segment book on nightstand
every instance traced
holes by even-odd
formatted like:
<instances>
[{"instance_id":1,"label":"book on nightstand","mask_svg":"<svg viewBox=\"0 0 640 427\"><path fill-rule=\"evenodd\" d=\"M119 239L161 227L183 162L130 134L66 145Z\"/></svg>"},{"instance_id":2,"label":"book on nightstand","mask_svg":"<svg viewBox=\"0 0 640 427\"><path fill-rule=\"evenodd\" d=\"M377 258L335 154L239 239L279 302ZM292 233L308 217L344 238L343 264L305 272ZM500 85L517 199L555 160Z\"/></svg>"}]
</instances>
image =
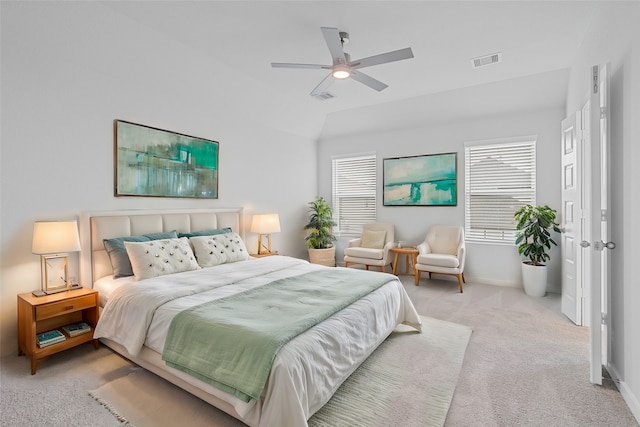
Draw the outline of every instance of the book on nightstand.
<instances>
[{"instance_id":1,"label":"book on nightstand","mask_svg":"<svg viewBox=\"0 0 640 427\"><path fill-rule=\"evenodd\" d=\"M70 337L74 337L86 333L90 332L91 330L90 326L86 323L84 322L80 322L82 323L79 323L68 325L62 327L63 331L67 333Z\"/></svg>"},{"instance_id":2,"label":"book on nightstand","mask_svg":"<svg viewBox=\"0 0 640 427\"><path fill-rule=\"evenodd\" d=\"M51 331L45 332L41 334L37 335L37 343L39 347L44 347L60 342L65 341L66 337L58 330L53 330Z\"/></svg>"}]
</instances>

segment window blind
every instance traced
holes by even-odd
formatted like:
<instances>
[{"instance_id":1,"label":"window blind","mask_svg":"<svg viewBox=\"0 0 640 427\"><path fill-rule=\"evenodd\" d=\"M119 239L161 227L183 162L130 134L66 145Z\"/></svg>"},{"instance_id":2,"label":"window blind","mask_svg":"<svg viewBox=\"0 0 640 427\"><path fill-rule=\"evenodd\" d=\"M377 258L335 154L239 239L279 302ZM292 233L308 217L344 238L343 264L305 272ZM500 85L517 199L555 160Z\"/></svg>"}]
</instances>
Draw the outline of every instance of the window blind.
<instances>
[{"instance_id":1,"label":"window blind","mask_svg":"<svg viewBox=\"0 0 640 427\"><path fill-rule=\"evenodd\" d=\"M536 139L504 143L491 143L465 146L465 238L470 241L514 244L515 240L515 226L514 213L524 204L536 204Z\"/></svg>"},{"instance_id":2,"label":"window blind","mask_svg":"<svg viewBox=\"0 0 640 427\"><path fill-rule=\"evenodd\" d=\"M337 224L335 234L340 235L361 235L363 224L376 221L376 154L336 158L332 158L332 202L334 213L334 219Z\"/></svg>"}]
</instances>

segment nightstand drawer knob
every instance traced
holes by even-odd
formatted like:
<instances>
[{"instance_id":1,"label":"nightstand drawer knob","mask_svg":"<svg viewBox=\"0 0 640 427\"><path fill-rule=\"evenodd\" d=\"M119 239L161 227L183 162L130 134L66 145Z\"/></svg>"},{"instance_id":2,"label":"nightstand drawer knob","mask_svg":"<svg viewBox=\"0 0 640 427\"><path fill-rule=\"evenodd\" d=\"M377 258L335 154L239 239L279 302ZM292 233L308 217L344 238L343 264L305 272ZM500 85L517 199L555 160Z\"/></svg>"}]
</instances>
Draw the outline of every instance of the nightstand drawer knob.
<instances>
[{"instance_id":1,"label":"nightstand drawer knob","mask_svg":"<svg viewBox=\"0 0 640 427\"><path fill-rule=\"evenodd\" d=\"M70 310L71 310L75 307L72 305L68 306L65 306L64 309L65 311Z\"/></svg>"}]
</instances>

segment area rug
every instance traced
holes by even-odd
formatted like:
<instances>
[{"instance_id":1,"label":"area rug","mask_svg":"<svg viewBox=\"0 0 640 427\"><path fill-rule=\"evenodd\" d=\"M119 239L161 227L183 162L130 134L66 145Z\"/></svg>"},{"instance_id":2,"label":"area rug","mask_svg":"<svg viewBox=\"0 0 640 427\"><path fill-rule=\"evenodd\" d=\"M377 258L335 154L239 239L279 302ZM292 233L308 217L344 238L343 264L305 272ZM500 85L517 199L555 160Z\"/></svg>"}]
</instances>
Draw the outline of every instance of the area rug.
<instances>
[{"instance_id":1,"label":"area rug","mask_svg":"<svg viewBox=\"0 0 640 427\"><path fill-rule=\"evenodd\" d=\"M471 335L471 329L465 326L422 316L423 333L418 333L412 328L400 325L384 342L343 384L328 403L309 420L309 427L370 427L382 426L414 427L443 426L450 406L463 362L465 351ZM243 423L149 372L140 368L128 375L111 381L88 393L105 406L115 416L126 425L136 427L156 426L225 427L243 427Z\"/></svg>"}]
</instances>

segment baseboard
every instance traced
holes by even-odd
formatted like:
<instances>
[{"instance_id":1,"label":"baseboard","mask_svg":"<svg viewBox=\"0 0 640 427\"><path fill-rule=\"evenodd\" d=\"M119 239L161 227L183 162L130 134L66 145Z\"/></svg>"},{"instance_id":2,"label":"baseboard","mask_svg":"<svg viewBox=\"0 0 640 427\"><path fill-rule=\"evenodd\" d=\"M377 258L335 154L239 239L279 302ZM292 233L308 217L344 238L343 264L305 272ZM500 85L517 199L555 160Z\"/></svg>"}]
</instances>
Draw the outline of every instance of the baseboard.
<instances>
[{"instance_id":1,"label":"baseboard","mask_svg":"<svg viewBox=\"0 0 640 427\"><path fill-rule=\"evenodd\" d=\"M612 365L608 365L607 369L611 375L618 389L633 415L640 425L640 402L624 381L620 380L620 376L618 370Z\"/></svg>"},{"instance_id":2,"label":"baseboard","mask_svg":"<svg viewBox=\"0 0 640 427\"><path fill-rule=\"evenodd\" d=\"M468 283L476 283L480 284L501 286L508 287L519 288L523 289L523 285L521 283L503 280L499 280L490 278L485 278L474 276L469 276L465 274L465 281Z\"/></svg>"}]
</instances>

